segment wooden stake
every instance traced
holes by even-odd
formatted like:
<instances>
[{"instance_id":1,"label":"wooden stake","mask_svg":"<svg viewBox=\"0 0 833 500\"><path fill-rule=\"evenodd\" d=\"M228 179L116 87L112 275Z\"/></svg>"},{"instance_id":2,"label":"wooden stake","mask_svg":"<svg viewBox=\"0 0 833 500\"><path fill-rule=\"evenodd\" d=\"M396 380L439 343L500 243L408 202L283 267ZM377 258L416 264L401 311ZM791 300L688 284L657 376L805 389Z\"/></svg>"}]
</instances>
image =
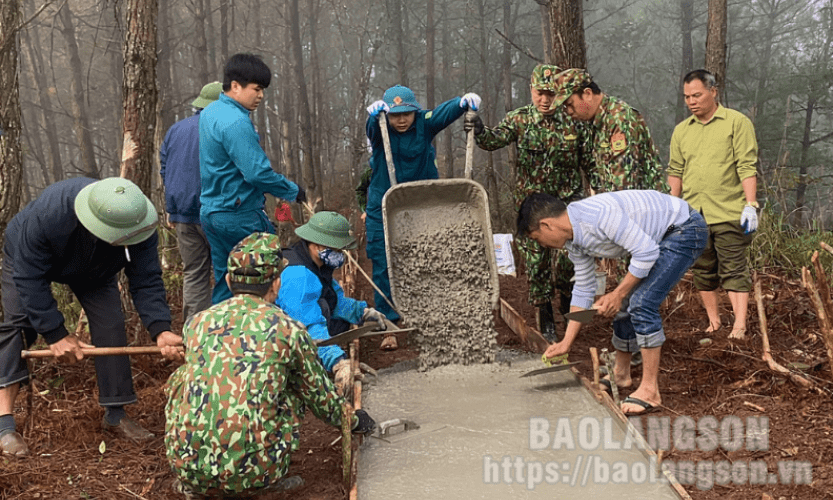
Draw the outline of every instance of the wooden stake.
<instances>
[{"instance_id":1,"label":"wooden stake","mask_svg":"<svg viewBox=\"0 0 833 500\"><path fill-rule=\"evenodd\" d=\"M816 310L819 324L826 349L831 370L833 370L833 320L831 317L830 312L833 308L824 302L808 269L806 267L802 269L802 282ZM819 281L826 281L826 277L820 267L817 268Z\"/></svg>"},{"instance_id":2,"label":"wooden stake","mask_svg":"<svg viewBox=\"0 0 833 500\"><path fill-rule=\"evenodd\" d=\"M598 350L594 346L589 349L593 367L593 382L594 386L598 387L600 380L599 368L600 366L599 361Z\"/></svg>"}]
</instances>

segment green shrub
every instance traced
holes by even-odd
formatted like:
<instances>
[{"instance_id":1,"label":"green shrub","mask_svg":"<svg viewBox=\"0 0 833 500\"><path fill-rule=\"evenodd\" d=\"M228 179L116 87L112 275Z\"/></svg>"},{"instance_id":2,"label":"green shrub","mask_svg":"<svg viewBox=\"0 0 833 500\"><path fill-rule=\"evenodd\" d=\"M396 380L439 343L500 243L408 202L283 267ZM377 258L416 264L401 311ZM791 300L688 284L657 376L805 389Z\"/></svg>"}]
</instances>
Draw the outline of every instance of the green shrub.
<instances>
[{"instance_id":1,"label":"green shrub","mask_svg":"<svg viewBox=\"0 0 833 500\"><path fill-rule=\"evenodd\" d=\"M773 213L772 207L767 204L761 212L757 233L749 249L748 256L751 268L760 272L775 272L779 270L794 278L799 278L802 266L812 267L811 255L819 249L822 266L828 271L833 265L833 255L821 249L818 243L822 241L833 246L833 232L822 232L813 222L813 229L798 229L790 225L787 217L783 212Z\"/></svg>"}]
</instances>

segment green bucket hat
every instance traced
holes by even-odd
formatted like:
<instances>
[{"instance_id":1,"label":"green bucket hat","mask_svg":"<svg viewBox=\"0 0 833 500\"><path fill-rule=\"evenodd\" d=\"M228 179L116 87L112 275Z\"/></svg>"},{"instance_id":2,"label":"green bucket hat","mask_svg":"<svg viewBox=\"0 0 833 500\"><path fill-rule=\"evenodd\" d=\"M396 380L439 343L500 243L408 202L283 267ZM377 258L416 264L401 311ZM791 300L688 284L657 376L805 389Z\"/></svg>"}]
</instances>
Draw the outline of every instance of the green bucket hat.
<instances>
[{"instance_id":1,"label":"green bucket hat","mask_svg":"<svg viewBox=\"0 0 833 500\"><path fill-rule=\"evenodd\" d=\"M152 202L144 195L139 187L129 180L117 177L111 177L89 184L77 194L74 203L75 213L82 225L94 235L112 245L132 245L146 240L153 234L158 222L158 215Z\"/></svg>"},{"instance_id":2,"label":"green bucket hat","mask_svg":"<svg viewBox=\"0 0 833 500\"><path fill-rule=\"evenodd\" d=\"M222 82L217 81L204 85L198 97L192 102L192 106L196 108L205 108L210 104L218 100L221 92L222 92Z\"/></svg>"},{"instance_id":3,"label":"green bucket hat","mask_svg":"<svg viewBox=\"0 0 833 500\"><path fill-rule=\"evenodd\" d=\"M530 82L531 86L538 90L555 91L556 89L556 75L562 71L558 66L554 65L539 64L533 69Z\"/></svg>"},{"instance_id":4,"label":"green bucket hat","mask_svg":"<svg viewBox=\"0 0 833 500\"><path fill-rule=\"evenodd\" d=\"M551 110L562 105L569 97L578 91L584 86L592 83L592 78L588 72L582 69L572 68L562 72L556 76L558 81L555 98L551 106Z\"/></svg>"},{"instance_id":5,"label":"green bucket hat","mask_svg":"<svg viewBox=\"0 0 833 500\"><path fill-rule=\"evenodd\" d=\"M256 232L246 237L234 246L229 255L227 263L228 273L231 283L254 284L252 285L271 283L278 277L288 262L283 257L279 239L275 234Z\"/></svg>"},{"instance_id":6,"label":"green bucket hat","mask_svg":"<svg viewBox=\"0 0 833 500\"><path fill-rule=\"evenodd\" d=\"M345 217L335 212L323 211L314 214L307 223L297 228L295 232L297 236L306 241L312 242L326 247L340 250L347 249L352 249L356 247L356 239L350 233L350 228L349 223Z\"/></svg>"}]
</instances>

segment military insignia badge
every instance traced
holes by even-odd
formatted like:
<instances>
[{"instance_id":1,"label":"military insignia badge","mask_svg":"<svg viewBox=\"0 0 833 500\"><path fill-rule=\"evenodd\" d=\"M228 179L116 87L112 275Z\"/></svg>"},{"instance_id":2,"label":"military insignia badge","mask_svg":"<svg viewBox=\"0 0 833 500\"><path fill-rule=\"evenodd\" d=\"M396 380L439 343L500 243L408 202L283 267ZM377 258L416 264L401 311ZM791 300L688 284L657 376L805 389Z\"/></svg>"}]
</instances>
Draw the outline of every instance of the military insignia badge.
<instances>
[{"instance_id":1,"label":"military insignia badge","mask_svg":"<svg viewBox=\"0 0 833 500\"><path fill-rule=\"evenodd\" d=\"M550 69L546 69L543 73L544 77L550 77L552 73Z\"/></svg>"},{"instance_id":2,"label":"military insignia badge","mask_svg":"<svg viewBox=\"0 0 833 500\"><path fill-rule=\"evenodd\" d=\"M611 139L612 150L617 153L625 150L627 144L625 136L622 132L618 132L613 135Z\"/></svg>"},{"instance_id":3,"label":"military insignia badge","mask_svg":"<svg viewBox=\"0 0 833 500\"><path fill-rule=\"evenodd\" d=\"M393 100L394 104L399 105L401 104L403 100L402 99L400 96L396 96Z\"/></svg>"}]
</instances>

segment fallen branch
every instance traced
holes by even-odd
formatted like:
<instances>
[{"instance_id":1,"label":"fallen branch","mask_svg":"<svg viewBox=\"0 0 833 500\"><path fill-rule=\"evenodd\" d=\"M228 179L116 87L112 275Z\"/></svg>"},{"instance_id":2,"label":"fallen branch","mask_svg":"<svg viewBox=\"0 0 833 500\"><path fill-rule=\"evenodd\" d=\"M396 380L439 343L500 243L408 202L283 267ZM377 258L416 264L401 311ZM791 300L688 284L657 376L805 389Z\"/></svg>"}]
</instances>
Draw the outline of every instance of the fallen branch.
<instances>
[{"instance_id":1,"label":"fallen branch","mask_svg":"<svg viewBox=\"0 0 833 500\"><path fill-rule=\"evenodd\" d=\"M833 370L833 322L830 313L833 308L830 304L829 291L826 284L827 278L823 270L818 262L818 252L815 252L812 259L816 267L817 276L819 283L818 288L809 270L805 267L802 268L802 282L816 310L819 325L825 345L831 370ZM827 293L827 301L825 302L823 295Z\"/></svg>"},{"instance_id":2,"label":"fallen branch","mask_svg":"<svg viewBox=\"0 0 833 500\"><path fill-rule=\"evenodd\" d=\"M779 364L772 358L767 329L767 321L763 301L761 286L761 282L755 274L754 281L754 292L758 313L763 346L763 353L762 358L767 364L772 371L786 375L795 382L805 387L811 387L814 385L812 381L793 373L785 367Z\"/></svg>"}]
</instances>

